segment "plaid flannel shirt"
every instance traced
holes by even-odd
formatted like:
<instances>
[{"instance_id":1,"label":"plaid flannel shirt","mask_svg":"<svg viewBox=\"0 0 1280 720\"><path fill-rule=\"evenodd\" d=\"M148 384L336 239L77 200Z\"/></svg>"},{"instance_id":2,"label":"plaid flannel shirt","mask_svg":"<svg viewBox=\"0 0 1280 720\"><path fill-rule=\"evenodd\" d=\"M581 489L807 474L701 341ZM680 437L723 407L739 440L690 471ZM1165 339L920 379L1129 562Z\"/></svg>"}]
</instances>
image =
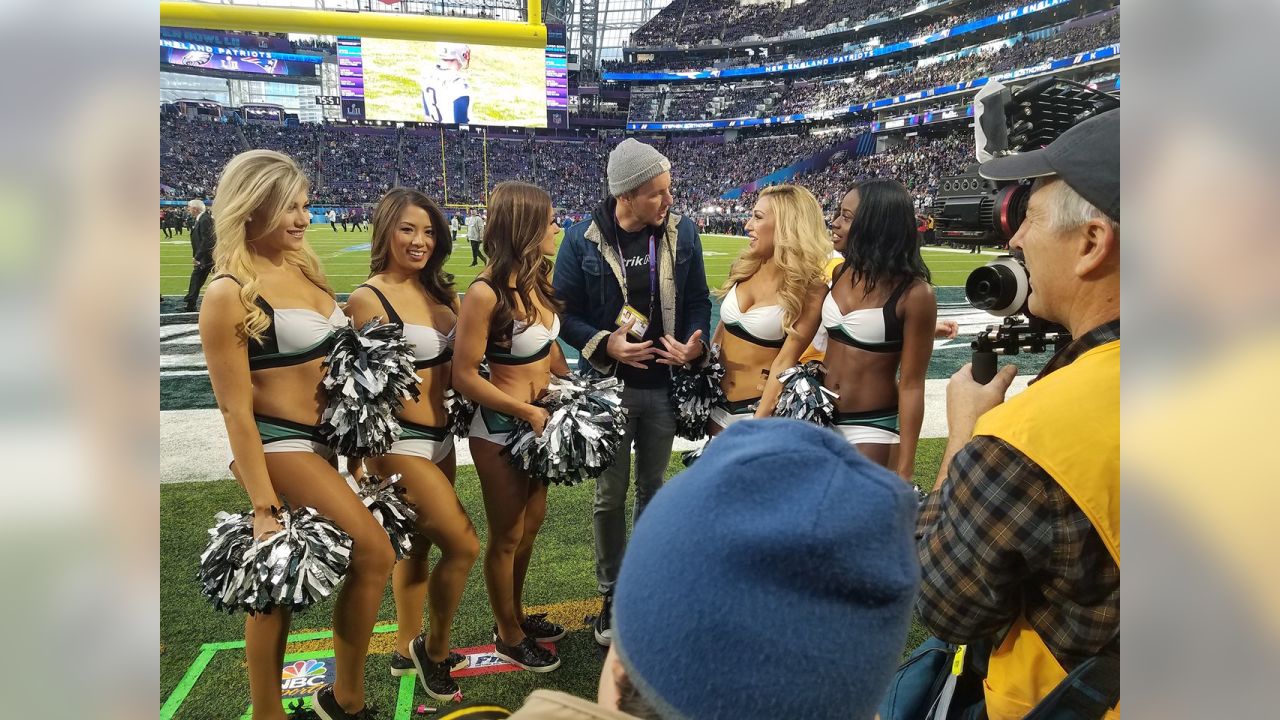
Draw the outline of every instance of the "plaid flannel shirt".
<instances>
[{"instance_id":1,"label":"plaid flannel shirt","mask_svg":"<svg viewBox=\"0 0 1280 720\"><path fill-rule=\"evenodd\" d=\"M942 640L961 644L991 638L998 646L1004 633L1022 611L1059 662L1068 669L1098 652L1111 640L1119 628L1119 569L1083 511L1045 471L1012 446L991 436L976 436L954 456L943 485L926 499L918 519L917 535L923 582L916 607L925 626ZM1067 365L1091 348L1119 339L1119 319L1087 332L1052 357L1035 380Z\"/></svg>"}]
</instances>

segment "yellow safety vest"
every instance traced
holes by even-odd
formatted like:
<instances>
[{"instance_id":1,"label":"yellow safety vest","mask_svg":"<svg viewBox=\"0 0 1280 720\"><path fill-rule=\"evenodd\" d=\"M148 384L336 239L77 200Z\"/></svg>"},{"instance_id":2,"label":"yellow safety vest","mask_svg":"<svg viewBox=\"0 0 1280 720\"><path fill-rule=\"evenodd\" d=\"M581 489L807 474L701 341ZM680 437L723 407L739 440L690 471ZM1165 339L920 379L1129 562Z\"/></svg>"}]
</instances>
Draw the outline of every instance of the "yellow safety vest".
<instances>
[{"instance_id":1,"label":"yellow safety vest","mask_svg":"<svg viewBox=\"0 0 1280 720\"><path fill-rule=\"evenodd\" d=\"M1120 443L1119 418L1120 344L1118 340L1090 349L1070 364L1044 377L1016 396L980 417L973 434L1000 438L1043 468L1084 512L1118 566L1120 561L1120 514L1119 481ZM1023 717L1065 678L1066 672L1028 621L1021 614L1000 646L991 654L985 688L987 716L992 720L1011 720ZM1119 706L1107 713L1106 718L1119 718Z\"/></svg>"}]
</instances>

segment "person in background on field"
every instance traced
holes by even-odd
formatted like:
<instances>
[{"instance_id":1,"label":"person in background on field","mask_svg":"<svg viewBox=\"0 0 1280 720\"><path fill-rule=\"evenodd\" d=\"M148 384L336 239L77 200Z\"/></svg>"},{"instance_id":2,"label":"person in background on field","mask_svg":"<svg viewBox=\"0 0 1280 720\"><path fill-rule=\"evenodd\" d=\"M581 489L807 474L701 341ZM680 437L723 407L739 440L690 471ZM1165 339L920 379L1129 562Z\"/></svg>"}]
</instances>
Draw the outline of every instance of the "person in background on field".
<instances>
[{"instance_id":1,"label":"person in background on field","mask_svg":"<svg viewBox=\"0 0 1280 720\"><path fill-rule=\"evenodd\" d=\"M335 234L337 231L336 223L337 215L334 209L330 208L326 214L326 218L331 227L332 230Z\"/></svg>"},{"instance_id":2,"label":"person in background on field","mask_svg":"<svg viewBox=\"0 0 1280 720\"><path fill-rule=\"evenodd\" d=\"M468 232L468 239L472 253L471 267L475 267L479 263L488 262L482 249L484 226L484 220L482 212L478 210L467 216L466 225Z\"/></svg>"},{"instance_id":3,"label":"person in background on field","mask_svg":"<svg viewBox=\"0 0 1280 720\"><path fill-rule=\"evenodd\" d=\"M202 200L192 199L187 206L193 223L191 237L193 257L193 268L190 278L188 291L184 299L184 311L195 312L199 295L214 265L215 232L213 219Z\"/></svg>"}]
</instances>

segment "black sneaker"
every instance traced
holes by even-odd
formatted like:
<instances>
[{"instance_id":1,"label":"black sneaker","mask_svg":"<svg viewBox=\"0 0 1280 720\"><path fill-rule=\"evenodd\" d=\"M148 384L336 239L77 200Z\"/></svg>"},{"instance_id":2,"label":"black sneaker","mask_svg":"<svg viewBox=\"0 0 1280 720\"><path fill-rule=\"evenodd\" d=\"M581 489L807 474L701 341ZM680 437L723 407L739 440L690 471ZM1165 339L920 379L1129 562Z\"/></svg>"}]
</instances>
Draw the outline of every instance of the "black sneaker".
<instances>
[{"instance_id":1,"label":"black sneaker","mask_svg":"<svg viewBox=\"0 0 1280 720\"><path fill-rule=\"evenodd\" d=\"M567 633L563 627L551 622L546 619L546 612L527 616L525 621L521 623L521 629L525 632L526 636L531 637L540 642L554 642L563 638ZM497 624L492 627L492 635L495 642L499 639Z\"/></svg>"},{"instance_id":2,"label":"black sneaker","mask_svg":"<svg viewBox=\"0 0 1280 720\"><path fill-rule=\"evenodd\" d=\"M303 701L299 699L289 705L287 709L287 720L318 720L319 716L312 710L304 705Z\"/></svg>"},{"instance_id":3,"label":"black sneaker","mask_svg":"<svg viewBox=\"0 0 1280 720\"><path fill-rule=\"evenodd\" d=\"M420 635L410 643L410 655L419 677L420 683L429 696L437 700L446 701L452 700L459 691L457 684L451 679L451 658L447 657L442 662L432 662L428 657L424 637Z\"/></svg>"},{"instance_id":4,"label":"black sneaker","mask_svg":"<svg viewBox=\"0 0 1280 720\"><path fill-rule=\"evenodd\" d=\"M398 677L411 676L416 674L416 668L411 658L405 656L393 650L390 664L392 677Z\"/></svg>"},{"instance_id":5,"label":"black sneaker","mask_svg":"<svg viewBox=\"0 0 1280 720\"><path fill-rule=\"evenodd\" d=\"M395 677L412 676L417 674L417 670L411 658L393 651L391 662L391 674ZM451 671L457 671L469 667L469 658L459 653L451 651L446 658Z\"/></svg>"},{"instance_id":6,"label":"black sneaker","mask_svg":"<svg viewBox=\"0 0 1280 720\"><path fill-rule=\"evenodd\" d=\"M545 612L527 616L521 627L527 635L540 642L554 642L563 638L566 634L565 628L549 621Z\"/></svg>"},{"instance_id":7,"label":"black sneaker","mask_svg":"<svg viewBox=\"0 0 1280 720\"><path fill-rule=\"evenodd\" d=\"M370 707L366 707L355 713L349 713L344 710L337 701L331 687L325 687L316 693L312 698L312 710L323 720L373 720L375 713Z\"/></svg>"},{"instance_id":8,"label":"black sneaker","mask_svg":"<svg viewBox=\"0 0 1280 720\"><path fill-rule=\"evenodd\" d=\"M499 638L495 643L495 654L499 657L526 670L537 673L543 673L552 671L558 668L561 662L558 656L539 645L533 638L526 636L519 644L512 646L507 645Z\"/></svg>"},{"instance_id":9,"label":"black sneaker","mask_svg":"<svg viewBox=\"0 0 1280 720\"><path fill-rule=\"evenodd\" d=\"M593 625L595 640L599 645L607 647L611 645L611 625L612 593L606 593L603 597L601 611L597 616Z\"/></svg>"},{"instance_id":10,"label":"black sneaker","mask_svg":"<svg viewBox=\"0 0 1280 720\"><path fill-rule=\"evenodd\" d=\"M437 663L430 660L426 650L425 636L419 635L410 644L410 661L419 677L424 688L434 699L446 701L451 699L459 689L450 676L450 672L464 669L469 666L469 658L456 652L450 652L444 661Z\"/></svg>"}]
</instances>

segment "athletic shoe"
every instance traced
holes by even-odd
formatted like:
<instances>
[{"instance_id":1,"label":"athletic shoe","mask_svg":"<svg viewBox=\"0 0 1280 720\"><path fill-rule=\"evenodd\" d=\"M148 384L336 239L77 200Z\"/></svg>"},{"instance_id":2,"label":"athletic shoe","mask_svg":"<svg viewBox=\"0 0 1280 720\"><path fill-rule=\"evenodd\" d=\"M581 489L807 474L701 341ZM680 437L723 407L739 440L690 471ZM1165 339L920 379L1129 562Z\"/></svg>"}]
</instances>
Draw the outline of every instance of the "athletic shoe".
<instances>
[{"instance_id":1,"label":"athletic shoe","mask_svg":"<svg viewBox=\"0 0 1280 720\"><path fill-rule=\"evenodd\" d=\"M312 699L312 710L323 720L372 720L375 716L372 708L366 707L353 714L345 711L337 701L331 687L325 687L316 693Z\"/></svg>"},{"instance_id":2,"label":"athletic shoe","mask_svg":"<svg viewBox=\"0 0 1280 720\"><path fill-rule=\"evenodd\" d=\"M612 592L604 594L602 601L602 607L593 624L595 640L599 645L607 647L611 645L611 614L613 598Z\"/></svg>"},{"instance_id":3,"label":"athletic shoe","mask_svg":"<svg viewBox=\"0 0 1280 720\"><path fill-rule=\"evenodd\" d=\"M417 674L416 667L411 658L393 651L391 662L391 674L395 677L412 676ZM451 672L469 668L469 658L459 653L451 651L447 657Z\"/></svg>"},{"instance_id":4,"label":"athletic shoe","mask_svg":"<svg viewBox=\"0 0 1280 720\"><path fill-rule=\"evenodd\" d=\"M398 677L411 676L416 674L416 668L411 658L405 656L393 650L390 666L391 666L391 676Z\"/></svg>"},{"instance_id":5,"label":"athletic shoe","mask_svg":"<svg viewBox=\"0 0 1280 720\"><path fill-rule=\"evenodd\" d=\"M312 710L304 705L303 701L299 699L290 704L287 709L288 714L287 720L318 720L319 716Z\"/></svg>"},{"instance_id":6,"label":"athletic shoe","mask_svg":"<svg viewBox=\"0 0 1280 720\"><path fill-rule=\"evenodd\" d=\"M533 638L526 636L519 644L512 646L507 645L499 638L495 643L495 654L499 657L526 670L537 673L543 673L552 671L558 668L561 662L558 656L539 645Z\"/></svg>"},{"instance_id":7,"label":"athletic shoe","mask_svg":"<svg viewBox=\"0 0 1280 720\"><path fill-rule=\"evenodd\" d=\"M459 692L459 688L450 676L451 668L450 658L437 662L432 662L427 655L424 637L420 635L411 642L410 649L410 656L417 671L420 683L427 694L437 700L449 701Z\"/></svg>"},{"instance_id":8,"label":"athletic shoe","mask_svg":"<svg viewBox=\"0 0 1280 720\"><path fill-rule=\"evenodd\" d=\"M527 636L531 637L540 642L555 642L563 638L567 633L563 627L546 620L546 612L526 616L525 621L521 623L521 628ZM496 623L491 630L495 643L499 638Z\"/></svg>"}]
</instances>

